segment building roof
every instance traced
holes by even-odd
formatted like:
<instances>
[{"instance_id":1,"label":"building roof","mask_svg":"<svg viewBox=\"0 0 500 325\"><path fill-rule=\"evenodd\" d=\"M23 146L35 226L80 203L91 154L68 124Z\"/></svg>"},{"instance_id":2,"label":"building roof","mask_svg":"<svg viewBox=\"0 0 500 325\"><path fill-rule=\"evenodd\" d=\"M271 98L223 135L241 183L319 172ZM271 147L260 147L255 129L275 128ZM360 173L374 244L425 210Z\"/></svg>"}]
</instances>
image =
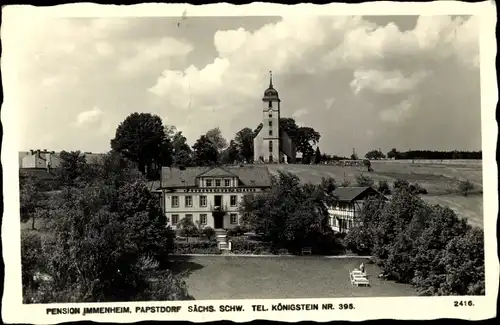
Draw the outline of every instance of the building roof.
<instances>
[{"instance_id":1,"label":"building roof","mask_svg":"<svg viewBox=\"0 0 500 325\"><path fill-rule=\"evenodd\" d=\"M168 188L197 187L197 182L196 181L198 177L214 177L212 174L216 177L237 177L240 181L240 186L253 187L270 187L271 183L271 175L266 166L260 165L244 165L240 166L208 167L190 167L183 169L167 167L162 167L161 178L162 178L161 187ZM226 175L220 175L219 169L226 171Z\"/></svg>"},{"instance_id":2,"label":"building roof","mask_svg":"<svg viewBox=\"0 0 500 325\"><path fill-rule=\"evenodd\" d=\"M363 187L339 187L334 190L333 194L337 199L338 201L343 202L351 202L355 200L360 200L365 198L371 195L381 196L385 198L382 194L371 187L367 186Z\"/></svg>"},{"instance_id":3,"label":"building roof","mask_svg":"<svg viewBox=\"0 0 500 325\"><path fill-rule=\"evenodd\" d=\"M279 96L277 91L278 90L274 89L272 81L272 73L270 70L270 81L269 86L264 93L263 101L276 101L280 102Z\"/></svg>"},{"instance_id":4,"label":"building roof","mask_svg":"<svg viewBox=\"0 0 500 325\"><path fill-rule=\"evenodd\" d=\"M238 176L233 173L222 167L214 167L216 168L212 168L203 173L199 175L197 176L199 177L233 177Z\"/></svg>"},{"instance_id":5,"label":"building roof","mask_svg":"<svg viewBox=\"0 0 500 325\"><path fill-rule=\"evenodd\" d=\"M146 182L146 188L152 192L159 190L161 186L161 184L160 180L156 180L154 181Z\"/></svg>"}]
</instances>

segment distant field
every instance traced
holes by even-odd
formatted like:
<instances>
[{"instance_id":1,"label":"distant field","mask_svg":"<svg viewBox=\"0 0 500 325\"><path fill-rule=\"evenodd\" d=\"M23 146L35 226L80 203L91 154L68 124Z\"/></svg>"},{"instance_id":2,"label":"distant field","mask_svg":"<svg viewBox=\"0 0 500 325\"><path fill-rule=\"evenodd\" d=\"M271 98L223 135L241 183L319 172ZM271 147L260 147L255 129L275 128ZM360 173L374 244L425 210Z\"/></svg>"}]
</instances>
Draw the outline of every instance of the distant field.
<instances>
[{"instance_id":1,"label":"distant field","mask_svg":"<svg viewBox=\"0 0 500 325\"><path fill-rule=\"evenodd\" d=\"M346 179L350 181L351 185L355 185L357 176L363 174L372 178L377 184L379 180L385 180L391 185L396 179L405 179L412 183L417 182L427 190L429 194L422 196L424 200L432 204L440 204L448 206L460 215L467 218L471 224L483 227L482 178L482 165L480 160L436 161L401 161L372 161L373 172L368 172L366 167L345 167L329 165L302 165L298 164L280 165L268 165L270 172L275 175L280 170L288 171L296 175L304 182L319 183L323 177L333 177L338 183ZM474 184L475 188L469 197L462 197L457 190L459 182L467 179Z\"/></svg>"}]
</instances>

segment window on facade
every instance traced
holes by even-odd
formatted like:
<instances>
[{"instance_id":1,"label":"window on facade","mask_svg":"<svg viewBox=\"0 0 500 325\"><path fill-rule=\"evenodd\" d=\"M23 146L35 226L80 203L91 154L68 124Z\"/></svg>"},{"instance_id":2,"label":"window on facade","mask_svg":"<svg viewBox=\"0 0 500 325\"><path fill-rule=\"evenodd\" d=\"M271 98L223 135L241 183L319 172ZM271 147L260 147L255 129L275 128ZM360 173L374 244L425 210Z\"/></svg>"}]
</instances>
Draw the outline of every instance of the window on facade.
<instances>
[{"instance_id":1,"label":"window on facade","mask_svg":"<svg viewBox=\"0 0 500 325\"><path fill-rule=\"evenodd\" d=\"M211 187L212 185L212 180L211 179L207 179L206 181L206 185L207 187Z\"/></svg>"},{"instance_id":2,"label":"window on facade","mask_svg":"<svg viewBox=\"0 0 500 325\"><path fill-rule=\"evenodd\" d=\"M230 214L230 224L232 224L233 225L238 223L238 218L237 214Z\"/></svg>"},{"instance_id":3,"label":"window on facade","mask_svg":"<svg viewBox=\"0 0 500 325\"><path fill-rule=\"evenodd\" d=\"M225 179L224 181L225 187L229 187L230 185L230 180L229 179Z\"/></svg>"},{"instance_id":4,"label":"window on facade","mask_svg":"<svg viewBox=\"0 0 500 325\"><path fill-rule=\"evenodd\" d=\"M178 224L179 220L179 215L177 214L173 214L172 217L171 224L174 225Z\"/></svg>"},{"instance_id":5,"label":"window on facade","mask_svg":"<svg viewBox=\"0 0 500 325\"><path fill-rule=\"evenodd\" d=\"M269 152L271 153L273 150L273 145L272 141L269 141Z\"/></svg>"},{"instance_id":6,"label":"window on facade","mask_svg":"<svg viewBox=\"0 0 500 325\"><path fill-rule=\"evenodd\" d=\"M199 203L200 207L206 207L207 205L207 197L205 195L201 195L199 198Z\"/></svg>"},{"instance_id":7,"label":"window on facade","mask_svg":"<svg viewBox=\"0 0 500 325\"><path fill-rule=\"evenodd\" d=\"M269 127L272 127L272 120L269 120Z\"/></svg>"},{"instance_id":8,"label":"window on facade","mask_svg":"<svg viewBox=\"0 0 500 325\"><path fill-rule=\"evenodd\" d=\"M206 225L207 223L207 214L200 214L200 224L202 225Z\"/></svg>"},{"instance_id":9,"label":"window on facade","mask_svg":"<svg viewBox=\"0 0 500 325\"><path fill-rule=\"evenodd\" d=\"M230 200L230 205L233 206L233 207L237 205L237 196L235 195L231 195Z\"/></svg>"},{"instance_id":10,"label":"window on facade","mask_svg":"<svg viewBox=\"0 0 500 325\"><path fill-rule=\"evenodd\" d=\"M215 181L215 185L216 187L220 187L221 185L221 180L220 179L216 179Z\"/></svg>"},{"instance_id":11,"label":"window on facade","mask_svg":"<svg viewBox=\"0 0 500 325\"><path fill-rule=\"evenodd\" d=\"M192 223L193 219L193 215L191 214L187 214L186 213L185 218L191 221Z\"/></svg>"},{"instance_id":12,"label":"window on facade","mask_svg":"<svg viewBox=\"0 0 500 325\"><path fill-rule=\"evenodd\" d=\"M273 133L271 129L269 131L269 136L272 136Z\"/></svg>"},{"instance_id":13,"label":"window on facade","mask_svg":"<svg viewBox=\"0 0 500 325\"><path fill-rule=\"evenodd\" d=\"M268 103L268 107L271 108L272 108L272 103L270 100Z\"/></svg>"},{"instance_id":14,"label":"window on facade","mask_svg":"<svg viewBox=\"0 0 500 325\"><path fill-rule=\"evenodd\" d=\"M192 196L185 196L185 206L188 207L192 207Z\"/></svg>"},{"instance_id":15,"label":"window on facade","mask_svg":"<svg viewBox=\"0 0 500 325\"><path fill-rule=\"evenodd\" d=\"M171 199L171 204L172 208L176 208L179 207L179 197L177 196L172 196Z\"/></svg>"}]
</instances>

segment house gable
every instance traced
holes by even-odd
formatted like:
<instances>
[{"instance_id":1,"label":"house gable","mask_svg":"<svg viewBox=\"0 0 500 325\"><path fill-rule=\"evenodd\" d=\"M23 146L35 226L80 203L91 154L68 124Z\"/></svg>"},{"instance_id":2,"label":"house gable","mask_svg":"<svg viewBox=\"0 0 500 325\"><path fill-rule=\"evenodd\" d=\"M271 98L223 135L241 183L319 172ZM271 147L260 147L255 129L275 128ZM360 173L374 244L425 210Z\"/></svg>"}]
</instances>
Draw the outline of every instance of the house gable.
<instances>
[{"instance_id":1,"label":"house gable","mask_svg":"<svg viewBox=\"0 0 500 325\"><path fill-rule=\"evenodd\" d=\"M221 167L215 167L211 169L200 174L198 177L236 177L238 176L225 169Z\"/></svg>"}]
</instances>

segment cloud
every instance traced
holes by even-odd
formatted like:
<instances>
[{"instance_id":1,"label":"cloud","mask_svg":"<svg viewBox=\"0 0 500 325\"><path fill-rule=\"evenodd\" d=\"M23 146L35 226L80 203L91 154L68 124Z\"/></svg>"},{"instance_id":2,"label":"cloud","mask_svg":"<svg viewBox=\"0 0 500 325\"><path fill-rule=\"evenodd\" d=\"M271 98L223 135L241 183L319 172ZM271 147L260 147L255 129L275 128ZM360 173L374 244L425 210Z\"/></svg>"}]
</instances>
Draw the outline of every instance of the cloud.
<instances>
[{"instance_id":1,"label":"cloud","mask_svg":"<svg viewBox=\"0 0 500 325\"><path fill-rule=\"evenodd\" d=\"M350 84L353 92L357 94L365 89L371 90L380 93L392 93L407 92L412 90L421 82L431 74L425 71L420 71L413 73L405 77L401 71L391 71L369 70L354 70L354 78Z\"/></svg>"},{"instance_id":2,"label":"cloud","mask_svg":"<svg viewBox=\"0 0 500 325\"><path fill-rule=\"evenodd\" d=\"M411 112L411 109L418 105L418 100L415 96L410 98L402 100L401 102L394 106L387 109L381 111L379 115L382 120L393 123L401 122L401 120L408 117Z\"/></svg>"},{"instance_id":3,"label":"cloud","mask_svg":"<svg viewBox=\"0 0 500 325\"><path fill-rule=\"evenodd\" d=\"M333 104L335 100L334 96L329 98L325 99L325 106L327 110L331 109Z\"/></svg>"},{"instance_id":4,"label":"cloud","mask_svg":"<svg viewBox=\"0 0 500 325\"><path fill-rule=\"evenodd\" d=\"M30 42L6 42L6 55L11 61L15 55L19 74L18 87L26 90L18 102L25 117L23 128L35 130L40 123L58 133L51 145L68 149L80 146L89 151L109 150L109 133L130 113L137 111L157 114L183 131L191 144L208 129L219 126L228 140L242 127L255 128L262 118L262 95L268 84L268 71L273 70L275 88L280 92L282 116L298 116L302 124L311 126L321 133L321 151L348 155L354 146L359 151L373 147L452 148L476 149L481 144L480 133L478 17L433 16L386 18L386 23L375 22L359 16L288 16L280 19L257 17L222 18L218 17L190 17L189 26L178 28L175 19L158 18L110 19L41 19L23 25L16 37ZM90 140L83 140L75 123L83 126L93 125L104 131ZM403 19L409 22L404 29L395 21ZM39 113L40 102L49 108ZM25 141L35 141L37 131ZM374 133L367 139L366 130Z\"/></svg>"},{"instance_id":5,"label":"cloud","mask_svg":"<svg viewBox=\"0 0 500 325\"><path fill-rule=\"evenodd\" d=\"M181 57L186 55L192 51L193 47L192 45L177 39L170 37L165 37L159 40L155 39L141 42L138 42L133 45L134 49L134 56L125 59L120 63L118 68L125 73L133 73L145 68L152 63L162 60L167 60L173 57Z\"/></svg>"},{"instance_id":6,"label":"cloud","mask_svg":"<svg viewBox=\"0 0 500 325\"><path fill-rule=\"evenodd\" d=\"M149 91L170 103L173 107L186 108L196 111L222 112L227 120L238 120L238 114L244 114L242 108L259 105L259 96L265 88L265 74L272 69L277 81L294 76L308 80L314 78L341 81L335 74L351 70L351 80L344 79L344 85L348 85L359 99L355 100L339 90L329 89L322 85L312 91L316 99L308 98L307 91L293 104L283 96L282 111L293 112L292 116L303 116L304 111L318 108L311 102L320 99L332 114L348 114L339 110L357 110L353 107L340 107L336 105L353 105L365 110L364 117L357 120L358 124L373 123L374 118L381 123L390 123L410 118L410 107L415 106L414 98L425 95L423 86L430 78L441 84L441 88L453 83L439 66L452 64L457 71L477 71L478 39L477 18L466 18L442 16L422 16L418 18L414 29L401 31L395 23L380 26L359 17L309 17L285 17L278 23L265 25L254 31L248 31L243 28L217 31L213 37L217 56L212 63L200 68L192 66L184 70L164 70ZM307 122L324 133L331 132L319 113L316 119L308 117ZM224 125L221 129L229 136L238 130ZM211 127L220 125L221 120L211 119L211 123L204 121L204 125ZM364 141L354 134L346 141ZM259 114L255 113L254 122L258 122ZM422 147L429 145L422 139ZM277 86L282 96L284 91ZM391 138L397 145L398 139Z\"/></svg>"},{"instance_id":7,"label":"cloud","mask_svg":"<svg viewBox=\"0 0 500 325\"><path fill-rule=\"evenodd\" d=\"M292 117L297 119L307 114L308 114L309 111L306 109L300 109L296 111L292 114Z\"/></svg>"},{"instance_id":8,"label":"cloud","mask_svg":"<svg viewBox=\"0 0 500 325\"><path fill-rule=\"evenodd\" d=\"M97 123L101 122L102 119L104 114L99 108L95 107L93 109L86 111L81 112L77 115L76 120L76 125L81 126L86 126Z\"/></svg>"}]
</instances>

